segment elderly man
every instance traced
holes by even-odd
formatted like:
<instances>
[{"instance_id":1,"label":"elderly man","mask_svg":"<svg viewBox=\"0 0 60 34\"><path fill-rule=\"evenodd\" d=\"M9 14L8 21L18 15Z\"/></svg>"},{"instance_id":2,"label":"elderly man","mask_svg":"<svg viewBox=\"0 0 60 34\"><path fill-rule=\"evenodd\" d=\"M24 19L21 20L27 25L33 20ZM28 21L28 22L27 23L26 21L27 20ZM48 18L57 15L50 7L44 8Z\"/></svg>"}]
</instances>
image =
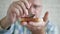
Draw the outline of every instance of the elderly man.
<instances>
[{"instance_id":1,"label":"elderly man","mask_svg":"<svg viewBox=\"0 0 60 34\"><path fill-rule=\"evenodd\" d=\"M11 4L7 12L7 14L4 18L0 20L0 34L57 34L55 32L55 28L48 20L48 12L45 13L44 17L41 18L42 6L42 0L18 0L20 1L16 1ZM38 18L42 20L38 22L29 21L29 23L27 22L22 22L22 23L17 19L24 17L29 17L31 15L33 14L36 15L32 18Z\"/></svg>"}]
</instances>

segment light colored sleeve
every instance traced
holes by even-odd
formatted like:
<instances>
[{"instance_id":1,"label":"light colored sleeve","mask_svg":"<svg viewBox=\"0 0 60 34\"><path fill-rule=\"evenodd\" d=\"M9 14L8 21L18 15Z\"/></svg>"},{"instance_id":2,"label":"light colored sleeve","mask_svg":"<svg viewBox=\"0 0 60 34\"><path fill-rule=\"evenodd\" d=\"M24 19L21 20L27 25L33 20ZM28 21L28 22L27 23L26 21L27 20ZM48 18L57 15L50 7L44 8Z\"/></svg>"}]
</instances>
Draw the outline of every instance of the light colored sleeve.
<instances>
[{"instance_id":1,"label":"light colored sleeve","mask_svg":"<svg viewBox=\"0 0 60 34\"><path fill-rule=\"evenodd\" d=\"M52 24L51 23L50 21L47 26L46 34L58 34L58 30L57 26L56 26Z\"/></svg>"},{"instance_id":2,"label":"light colored sleeve","mask_svg":"<svg viewBox=\"0 0 60 34\"><path fill-rule=\"evenodd\" d=\"M13 32L14 28L14 24L12 24L9 30L4 29L0 29L0 34L11 34Z\"/></svg>"}]
</instances>

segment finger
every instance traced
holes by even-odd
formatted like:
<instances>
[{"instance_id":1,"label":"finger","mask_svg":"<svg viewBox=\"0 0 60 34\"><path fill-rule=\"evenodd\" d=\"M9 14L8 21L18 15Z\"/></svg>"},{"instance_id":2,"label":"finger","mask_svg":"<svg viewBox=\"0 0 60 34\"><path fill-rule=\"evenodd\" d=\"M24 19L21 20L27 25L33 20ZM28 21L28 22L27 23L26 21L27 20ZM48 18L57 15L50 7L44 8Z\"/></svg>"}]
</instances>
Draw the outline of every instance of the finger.
<instances>
[{"instance_id":1,"label":"finger","mask_svg":"<svg viewBox=\"0 0 60 34\"><path fill-rule=\"evenodd\" d=\"M45 22L41 22L37 23L33 22L30 22L29 24L36 27L45 26Z\"/></svg>"},{"instance_id":2,"label":"finger","mask_svg":"<svg viewBox=\"0 0 60 34\"><path fill-rule=\"evenodd\" d=\"M42 29L43 26L36 26L29 24L26 26L32 31L36 31Z\"/></svg>"},{"instance_id":3,"label":"finger","mask_svg":"<svg viewBox=\"0 0 60 34\"><path fill-rule=\"evenodd\" d=\"M17 8L13 8L15 9L16 17L18 18L20 16L20 12L19 11Z\"/></svg>"},{"instance_id":4,"label":"finger","mask_svg":"<svg viewBox=\"0 0 60 34\"><path fill-rule=\"evenodd\" d=\"M26 7L23 2L20 2L20 1L16 3L20 6L21 6L21 7L23 10L24 14L28 15L28 11Z\"/></svg>"},{"instance_id":5,"label":"finger","mask_svg":"<svg viewBox=\"0 0 60 34\"><path fill-rule=\"evenodd\" d=\"M15 2L14 7L16 7L19 11L21 17L23 15L23 11L21 7L22 6L20 6L16 3Z\"/></svg>"},{"instance_id":6,"label":"finger","mask_svg":"<svg viewBox=\"0 0 60 34\"><path fill-rule=\"evenodd\" d=\"M27 22L22 22L21 25L25 26L30 30L32 30L33 29L31 25L27 24Z\"/></svg>"},{"instance_id":7,"label":"finger","mask_svg":"<svg viewBox=\"0 0 60 34\"><path fill-rule=\"evenodd\" d=\"M11 11L8 16L10 18L9 21L10 19L12 23L13 21L13 17Z\"/></svg>"},{"instance_id":8,"label":"finger","mask_svg":"<svg viewBox=\"0 0 60 34\"><path fill-rule=\"evenodd\" d=\"M45 22L42 22L38 24L37 23L33 24L28 24L31 25L33 28L33 30L40 30L45 27L45 23L44 25ZM34 22L33 21L33 23L34 23ZM37 25L36 26L36 24L37 24Z\"/></svg>"},{"instance_id":9,"label":"finger","mask_svg":"<svg viewBox=\"0 0 60 34\"><path fill-rule=\"evenodd\" d=\"M48 12L46 12L43 18L43 20L45 23L48 19Z\"/></svg>"},{"instance_id":10,"label":"finger","mask_svg":"<svg viewBox=\"0 0 60 34\"><path fill-rule=\"evenodd\" d=\"M14 13L12 13L12 16L13 24L16 20L16 14Z\"/></svg>"},{"instance_id":11,"label":"finger","mask_svg":"<svg viewBox=\"0 0 60 34\"><path fill-rule=\"evenodd\" d=\"M8 14L8 17L11 23L13 22L13 24L16 20L16 14L10 11Z\"/></svg>"},{"instance_id":12,"label":"finger","mask_svg":"<svg viewBox=\"0 0 60 34\"><path fill-rule=\"evenodd\" d=\"M41 23L30 22L28 23L31 25L36 27L41 25L39 24Z\"/></svg>"},{"instance_id":13,"label":"finger","mask_svg":"<svg viewBox=\"0 0 60 34\"><path fill-rule=\"evenodd\" d=\"M24 15L23 10L21 7L22 6L19 6L16 2L15 5L13 7L17 8L19 10L20 16L19 14L18 18L23 17L25 17L25 13Z\"/></svg>"},{"instance_id":14,"label":"finger","mask_svg":"<svg viewBox=\"0 0 60 34\"><path fill-rule=\"evenodd\" d=\"M29 30L34 31L32 30L36 30L36 27L34 27L31 25L27 24L26 26Z\"/></svg>"},{"instance_id":15,"label":"finger","mask_svg":"<svg viewBox=\"0 0 60 34\"><path fill-rule=\"evenodd\" d=\"M16 13L17 16L21 15L20 14L18 9L13 5L8 9L10 9L9 12Z\"/></svg>"},{"instance_id":16,"label":"finger","mask_svg":"<svg viewBox=\"0 0 60 34\"><path fill-rule=\"evenodd\" d=\"M21 0L25 5L28 10L30 7L29 2L26 0Z\"/></svg>"}]
</instances>

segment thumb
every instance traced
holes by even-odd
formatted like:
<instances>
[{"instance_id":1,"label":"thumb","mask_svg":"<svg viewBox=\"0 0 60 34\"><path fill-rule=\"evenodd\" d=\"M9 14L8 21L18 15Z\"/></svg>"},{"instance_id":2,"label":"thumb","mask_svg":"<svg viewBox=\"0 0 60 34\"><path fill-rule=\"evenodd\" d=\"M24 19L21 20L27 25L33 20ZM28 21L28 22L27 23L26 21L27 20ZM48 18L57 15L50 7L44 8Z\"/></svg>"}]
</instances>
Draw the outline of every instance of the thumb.
<instances>
[{"instance_id":1,"label":"thumb","mask_svg":"<svg viewBox=\"0 0 60 34\"><path fill-rule=\"evenodd\" d=\"M47 11L44 16L43 19L43 20L45 23L48 19L48 11Z\"/></svg>"}]
</instances>

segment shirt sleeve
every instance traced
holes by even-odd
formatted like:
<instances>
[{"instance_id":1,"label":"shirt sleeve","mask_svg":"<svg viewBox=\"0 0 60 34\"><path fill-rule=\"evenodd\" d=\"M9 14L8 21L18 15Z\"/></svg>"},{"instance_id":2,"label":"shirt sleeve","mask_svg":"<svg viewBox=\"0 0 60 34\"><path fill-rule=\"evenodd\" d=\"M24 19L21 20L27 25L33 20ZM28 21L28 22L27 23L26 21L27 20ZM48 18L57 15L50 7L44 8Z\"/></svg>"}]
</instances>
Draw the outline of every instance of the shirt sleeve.
<instances>
[{"instance_id":1,"label":"shirt sleeve","mask_svg":"<svg viewBox=\"0 0 60 34\"><path fill-rule=\"evenodd\" d=\"M0 29L0 34L12 34L12 33L14 29L14 24L12 24L9 30L4 29Z\"/></svg>"},{"instance_id":2,"label":"shirt sleeve","mask_svg":"<svg viewBox=\"0 0 60 34\"><path fill-rule=\"evenodd\" d=\"M52 22L48 22L46 32L46 34L58 34L58 28L54 25L50 23Z\"/></svg>"}]
</instances>

